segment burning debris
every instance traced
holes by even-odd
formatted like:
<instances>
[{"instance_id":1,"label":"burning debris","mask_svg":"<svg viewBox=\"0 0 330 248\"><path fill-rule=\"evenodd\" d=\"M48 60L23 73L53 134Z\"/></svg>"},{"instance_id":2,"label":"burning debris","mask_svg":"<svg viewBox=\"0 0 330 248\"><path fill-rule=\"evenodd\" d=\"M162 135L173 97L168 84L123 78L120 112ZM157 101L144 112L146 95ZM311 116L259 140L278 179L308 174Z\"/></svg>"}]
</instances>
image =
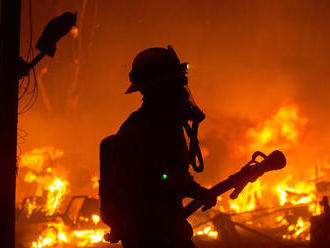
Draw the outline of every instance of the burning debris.
<instances>
[{"instance_id":1,"label":"burning debris","mask_svg":"<svg viewBox=\"0 0 330 248\"><path fill-rule=\"evenodd\" d=\"M60 150L55 149L51 147L45 147L40 149L35 149L28 153L22 155L19 164L20 169L25 171L24 176L24 181L28 184L33 184L35 189L34 196L39 196L45 201L39 210L48 216L54 215L61 205L64 199L64 196L69 192L68 186L68 182L64 173L64 171L59 171L59 169L54 166L55 161L62 157L64 153ZM33 204L36 208L38 206L36 204L31 202L32 205L29 207L30 215L34 211Z\"/></svg>"},{"instance_id":2,"label":"burning debris","mask_svg":"<svg viewBox=\"0 0 330 248\"><path fill-rule=\"evenodd\" d=\"M307 187L300 188L299 185L295 188L287 186L282 189L282 183L279 183L279 186L273 186L273 192L270 191L269 187L265 187L261 188L259 183L249 184L247 191L252 193L243 194L237 198L237 202L234 200L228 200L223 197L219 198L219 204L217 208L218 213L212 213L217 215L223 213L227 213L230 219L223 219L221 224L215 224L215 217L210 218L205 224L196 226L195 236L205 235L217 239L221 237L223 227L228 226L228 223L232 223L232 219L249 227L259 230L273 230L270 235L278 239L302 241L306 241L310 240L310 224L309 219L312 215L319 214L319 205L317 201L317 193L314 186L314 191ZM274 199L272 206L263 206L261 200L263 194L272 194L277 195L277 199Z\"/></svg>"},{"instance_id":3,"label":"burning debris","mask_svg":"<svg viewBox=\"0 0 330 248\"><path fill-rule=\"evenodd\" d=\"M310 217L321 214L319 201L322 196L321 187L324 192L329 192L317 182L314 178L302 177L298 175L291 174L268 182L261 179L254 183L248 185L246 189L241 193L237 199L232 200L225 196L219 197L217 209L218 213L214 213L208 219L204 220L202 225L196 222L194 235L196 237L201 236L213 239L219 239L230 243L233 237L237 237L237 230L245 229L250 232L270 240L275 239L280 242L290 241L299 242L307 242L311 239L310 232ZM290 151L290 149L299 143L301 135L308 120L300 114L296 105L285 105L276 112L273 116L251 128L247 129L244 145L239 145L240 152L245 154L254 150L271 150L275 147L280 147L285 151ZM226 218L220 216L227 212Z\"/></svg>"},{"instance_id":4,"label":"burning debris","mask_svg":"<svg viewBox=\"0 0 330 248\"><path fill-rule=\"evenodd\" d=\"M104 234L108 231L106 228L97 228L97 224L95 224L95 227L91 226L87 229L79 230L71 229L71 227L64 224L64 222L59 222L57 223L48 223L44 228L39 236L37 241L32 242L31 248L50 247L89 247L103 242L103 238ZM84 221L88 222L90 221L85 219Z\"/></svg>"},{"instance_id":5,"label":"burning debris","mask_svg":"<svg viewBox=\"0 0 330 248\"><path fill-rule=\"evenodd\" d=\"M248 186L234 201L226 195L218 196L218 206L208 214L198 214L190 218L194 228L194 238L198 240L204 240L227 243L234 237L250 237L251 234L259 236L264 239L283 244L283 242L307 242L311 239L310 232L311 227L310 217L321 214L319 201L323 194L327 192L326 181L316 181L312 178L300 178L292 174L268 182L261 179ZM20 168L19 178L23 180L27 185L34 185L34 190L31 197L25 197L21 202L18 211L18 225L40 221L41 225L38 234L26 247L86 247L103 244L105 242L102 236L110 230L100 220L98 200L87 196L78 196L72 198L65 211L62 211L64 202L69 198L70 184L67 178L67 173L60 164L60 160L64 155L64 151L50 147L38 148L22 155L19 162ZM299 141L300 131L308 120L300 115L296 106L290 105L279 109L273 117L247 130L247 139L250 145L245 145L247 152L257 148L263 150L271 149L281 143L284 149L289 149ZM99 176L92 176L90 186L97 192L99 185Z\"/></svg>"},{"instance_id":6,"label":"burning debris","mask_svg":"<svg viewBox=\"0 0 330 248\"><path fill-rule=\"evenodd\" d=\"M72 197L64 213L62 210L65 201L68 197L69 189L69 183L66 177L66 173L59 165L59 161L64 155L63 151L50 147L43 147L45 148L35 149L30 152L23 154L20 160L20 176L27 185L34 185L33 197L25 197L22 201L21 206L17 211L17 220L18 230L23 226L22 232L32 232L36 230L27 230L37 224L38 230L29 241L23 243L23 247L39 248L44 247L67 247L65 246L87 247L93 244L102 243L104 233L109 231L107 227L101 222L99 214L99 203L98 199L85 196ZM97 178L93 176L92 181L93 187L97 187Z\"/></svg>"}]
</instances>

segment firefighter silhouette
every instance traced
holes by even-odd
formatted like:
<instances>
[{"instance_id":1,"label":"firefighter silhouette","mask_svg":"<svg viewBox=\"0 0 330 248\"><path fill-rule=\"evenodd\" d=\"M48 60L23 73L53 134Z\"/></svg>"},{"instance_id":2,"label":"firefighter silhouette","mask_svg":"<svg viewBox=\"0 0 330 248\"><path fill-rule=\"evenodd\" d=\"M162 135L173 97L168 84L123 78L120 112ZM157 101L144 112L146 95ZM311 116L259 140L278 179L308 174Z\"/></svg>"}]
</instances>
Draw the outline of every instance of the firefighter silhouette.
<instances>
[{"instance_id":1,"label":"firefighter silhouette","mask_svg":"<svg viewBox=\"0 0 330 248\"><path fill-rule=\"evenodd\" d=\"M198 144L197 135L198 124L205 118L204 114L195 104L188 88L187 63L181 63L173 48L169 46L166 48L151 48L143 51L135 57L129 75L131 84L126 93L141 92L143 96L143 104L137 111L132 113L122 125L116 135L109 136L101 142L100 151L100 192L102 220L111 227L110 242L117 242L121 240L124 248L151 247L194 247L191 238L193 234L192 228L183 215L182 198L187 197L203 200L205 211L216 204L216 198L209 195L207 189L195 182L188 170L190 163L197 172L202 171L203 167L202 158ZM185 129L190 139L189 149L184 135ZM200 164L196 165L196 156Z\"/></svg>"}]
</instances>

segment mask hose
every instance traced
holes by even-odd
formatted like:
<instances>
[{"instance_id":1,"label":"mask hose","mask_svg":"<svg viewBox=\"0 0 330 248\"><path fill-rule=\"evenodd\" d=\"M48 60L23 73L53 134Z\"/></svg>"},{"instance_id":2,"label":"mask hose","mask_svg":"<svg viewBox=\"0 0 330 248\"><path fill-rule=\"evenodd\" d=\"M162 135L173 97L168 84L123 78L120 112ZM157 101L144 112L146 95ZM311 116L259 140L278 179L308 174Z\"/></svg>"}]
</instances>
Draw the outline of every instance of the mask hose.
<instances>
[{"instance_id":1,"label":"mask hose","mask_svg":"<svg viewBox=\"0 0 330 248\"><path fill-rule=\"evenodd\" d=\"M199 142L197 137L198 133L199 122L197 121L193 121L191 126L187 123L189 122L184 122L184 125L183 125L187 135L190 138L189 147L190 163L193 168L195 172L199 173L203 171L204 167L204 164L202 154L200 149ZM197 156L197 161L196 159ZM197 162L198 159L198 164Z\"/></svg>"}]
</instances>

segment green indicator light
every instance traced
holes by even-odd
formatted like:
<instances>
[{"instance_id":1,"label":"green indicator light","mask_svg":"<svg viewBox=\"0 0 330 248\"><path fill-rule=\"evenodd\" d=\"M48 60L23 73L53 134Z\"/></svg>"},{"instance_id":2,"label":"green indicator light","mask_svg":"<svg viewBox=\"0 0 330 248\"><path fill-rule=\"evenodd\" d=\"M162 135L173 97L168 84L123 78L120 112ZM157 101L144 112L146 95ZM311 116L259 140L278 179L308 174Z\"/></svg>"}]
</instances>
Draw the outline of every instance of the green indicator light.
<instances>
[{"instance_id":1,"label":"green indicator light","mask_svg":"<svg viewBox=\"0 0 330 248\"><path fill-rule=\"evenodd\" d=\"M168 177L168 175L166 174L162 174L161 176L162 180L166 180Z\"/></svg>"}]
</instances>

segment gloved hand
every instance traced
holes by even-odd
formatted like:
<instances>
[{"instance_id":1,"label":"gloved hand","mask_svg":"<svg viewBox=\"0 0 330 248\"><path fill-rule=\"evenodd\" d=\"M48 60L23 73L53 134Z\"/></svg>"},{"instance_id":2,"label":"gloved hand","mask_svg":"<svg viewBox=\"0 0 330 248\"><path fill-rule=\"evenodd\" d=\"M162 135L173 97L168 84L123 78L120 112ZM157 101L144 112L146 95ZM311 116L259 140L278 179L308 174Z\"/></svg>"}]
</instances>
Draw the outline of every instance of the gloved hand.
<instances>
[{"instance_id":1,"label":"gloved hand","mask_svg":"<svg viewBox=\"0 0 330 248\"><path fill-rule=\"evenodd\" d=\"M212 194L211 193L208 189L205 189L203 193L201 195L201 199L204 205L202 208L202 210L203 212L215 206L217 202L217 196L215 196Z\"/></svg>"}]
</instances>

